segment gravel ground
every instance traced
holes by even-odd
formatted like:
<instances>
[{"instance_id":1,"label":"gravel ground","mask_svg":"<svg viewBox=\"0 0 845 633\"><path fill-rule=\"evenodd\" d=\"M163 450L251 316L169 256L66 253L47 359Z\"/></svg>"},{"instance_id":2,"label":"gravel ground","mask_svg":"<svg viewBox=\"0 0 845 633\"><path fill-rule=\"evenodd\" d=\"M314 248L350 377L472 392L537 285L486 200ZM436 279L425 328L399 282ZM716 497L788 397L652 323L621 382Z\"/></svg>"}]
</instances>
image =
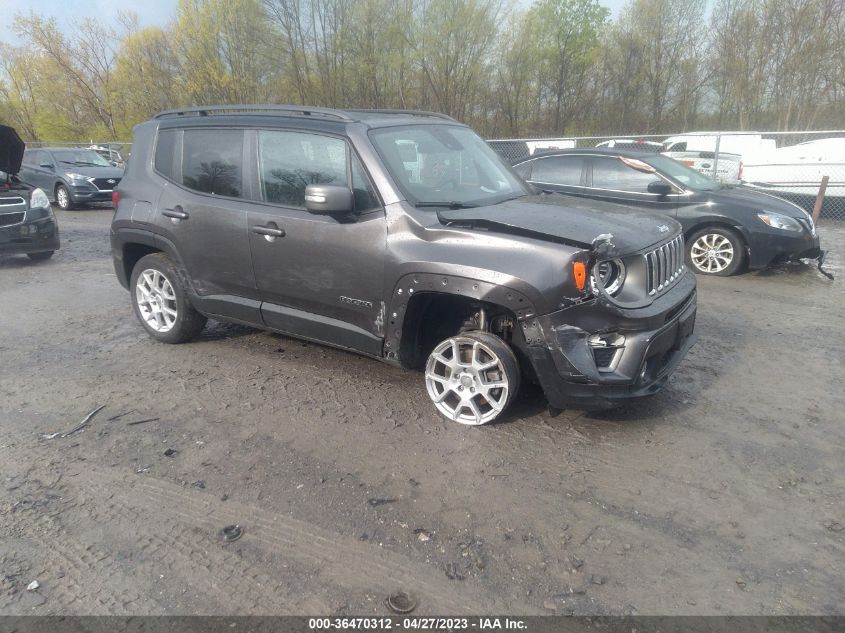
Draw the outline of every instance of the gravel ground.
<instances>
[{"instance_id":1,"label":"gravel ground","mask_svg":"<svg viewBox=\"0 0 845 633\"><path fill-rule=\"evenodd\" d=\"M114 278L108 243L109 210L58 212L64 247L51 261L35 265L24 257L0 257L0 451L0 614L364 614L385 612L384 597L400 589L418 598L417 613L734 614L845 614L845 412L842 377L845 354L845 227L823 226L820 233L840 278L831 283L810 266L798 265L726 279L700 279L699 341L663 393L625 408L600 414L568 410L553 416L536 391L525 391L508 421L482 428L466 428L442 421L428 402L420 376L357 356L242 327L212 323L196 343L173 347L151 342L132 316L128 294ZM44 438L40 435L70 430L97 406L104 406L85 429L66 437ZM225 544L218 531L233 522L243 527L241 539Z\"/></svg>"}]
</instances>

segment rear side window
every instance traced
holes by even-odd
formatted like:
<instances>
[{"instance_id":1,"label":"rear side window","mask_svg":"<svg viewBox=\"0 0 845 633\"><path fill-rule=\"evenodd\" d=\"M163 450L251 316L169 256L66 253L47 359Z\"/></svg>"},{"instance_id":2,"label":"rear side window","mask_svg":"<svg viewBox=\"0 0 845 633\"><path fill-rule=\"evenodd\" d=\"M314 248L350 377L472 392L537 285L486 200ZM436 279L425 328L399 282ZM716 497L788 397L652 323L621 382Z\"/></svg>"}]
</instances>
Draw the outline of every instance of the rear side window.
<instances>
[{"instance_id":1,"label":"rear side window","mask_svg":"<svg viewBox=\"0 0 845 633\"><path fill-rule=\"evenodd\" d=\"M166 177L172 180L177 180L177 174L174 168L175 164L175 155L177 134L177 130L161 130L158 134L155 153L154 164L155 170Z\"/></svg>"},{"instance_id":2,"label":"rear side window","mask_svg":"<svg viewBox=\"0 0 845 633\"><path fill-rule=\"evenodd\" d=\"M242 197L242 163L244 134L242 130L201 129L189 129L184 131L182 172L182 185L199 192L230 197Z\"/></svg>"},{"instance_id":3,"label":"rear side window","mask_svg":"<svg viewBox=\"0 0 845 633\"><path fill-rule=\"evenodd\" d=\"M592 184L594 188L637 193L648 193L648 185L652 182L661 182L660 178L653 173L647 173L631 167L618 158L611 158L595 158L593 164Z\"/></svg>"},{"instance_id":4,"label":"rear side window","mask_svg":"<svg viewBox=\"0 0 845 633\"><path fill-rule=\"evenodd\" d=\"M554 156L534 161L531 173L532 181L554 184L578 186L581 181L581 177L584 161L584 157L572 156Z\"/></svg>"},{"instance_id":5,"label":"rear side window","mask_svg":"<svg viewBox=\"0 0 845 633\"><path fill-rule=\"evenodd\" d=\"M305 206L304 193L307 185L312 184L351 186L354 196L355 212L360 213L380 207L376 194L357 157L353 155L349 164L350 153L345 142L337 138L310 133L287 131L267 131L258 131L260 166L259 170L262 199L269 202L286 206L301 208Z\"/></svg>"}]
</instances>

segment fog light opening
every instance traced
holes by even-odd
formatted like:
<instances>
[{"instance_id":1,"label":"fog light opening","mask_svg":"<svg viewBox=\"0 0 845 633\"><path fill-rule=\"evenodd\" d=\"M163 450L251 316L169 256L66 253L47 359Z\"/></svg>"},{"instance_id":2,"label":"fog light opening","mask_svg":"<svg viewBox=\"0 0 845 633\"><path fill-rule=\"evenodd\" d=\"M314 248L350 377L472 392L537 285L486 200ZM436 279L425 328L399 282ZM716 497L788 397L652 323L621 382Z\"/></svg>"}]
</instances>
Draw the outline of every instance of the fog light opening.
<instances>
[{"instance_id":1,"label":"fog light opening","mask_svg":"<svg viewBox=\"0 0 845 633\"><path fill-rule=\"evenodd\" d=\"M597 370L601 372L609 372L613 371L618 361L618 359L625 342L625 337L617 333L604 333L602 334L595 334L589 337L588 342Z\"/></svg>"},{"instance_id":2,"label":"fog light opening","mask_svg":"<svg viewBox=\"0 0 845 633\"><path fill-rule=\"evenodd\" d=\"M624 346L625 340L625 336L618 333L605 333L603 334L595 334L589 337L588 342L589 345L594 348L605 348L610 347L615 348Z\"/></svg>"}]
</instances>

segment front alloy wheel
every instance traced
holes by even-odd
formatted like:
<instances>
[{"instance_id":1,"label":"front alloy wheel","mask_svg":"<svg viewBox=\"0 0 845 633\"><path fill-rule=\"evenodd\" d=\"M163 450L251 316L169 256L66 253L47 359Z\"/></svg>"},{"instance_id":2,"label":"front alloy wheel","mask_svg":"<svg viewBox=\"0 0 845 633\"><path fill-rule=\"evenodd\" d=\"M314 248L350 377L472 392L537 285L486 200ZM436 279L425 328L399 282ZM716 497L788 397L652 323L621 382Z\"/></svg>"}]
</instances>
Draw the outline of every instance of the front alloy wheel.
<instances>
[{"instance_id":1,"label":"front alloy wheel","mask_svg":"<svg viewBox=\"0 0 845 633\"><path fill-rule=\"evenodd\" d=\"M426 364L425 379L428 393L439 412L449 419L466 425L481 425L495 420L509 405L519 388L520 374L516 357L504 341L494 335L484 332L467 332L447 339L438 344L431 353Z\"/></svg>"},{"instance_id":2,"label":"front alloy wheel","mask_svg":"<svg viewBox=\"0 0 845 633\"><path fill-rule=\"evenodd\" d=\"M742 240L731 230L719 227L713 227L696 232L688 241L687 254L687 264L697 273L721 276L729 276L738 271L744 261L744 253Z\"/></svg>"},{"instance_id":3,"label":"front alloy wheel","mask_svg":"<svg viewBox=\"0 0 845 633\"><path fill-rule=\"evenodd\" d=\"M68 189L63 185L59 185L56 189L56 201L59 207L63 210L67 210L71 208L72 202Z\"/></svg>"}]
</instances>

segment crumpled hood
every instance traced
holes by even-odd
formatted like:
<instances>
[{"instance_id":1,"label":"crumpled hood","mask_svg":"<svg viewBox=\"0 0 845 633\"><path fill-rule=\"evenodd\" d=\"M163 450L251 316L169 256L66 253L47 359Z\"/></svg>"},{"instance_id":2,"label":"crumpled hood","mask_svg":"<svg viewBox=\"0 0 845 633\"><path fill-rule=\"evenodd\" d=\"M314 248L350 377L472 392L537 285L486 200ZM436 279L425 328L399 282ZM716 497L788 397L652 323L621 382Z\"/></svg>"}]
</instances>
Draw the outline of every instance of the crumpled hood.
<instances>
[{"instance_id":1,"label":"crumpled hood","mask_svg":"<svg viewBox=\"0 0 845 633\"><path fill-rule=\"evenodd\" d=\"M503 232L511 232L549 241L559 242L582 248L590 248L595 238L603 234L613 234L612 243L619 254L632 253L669 239L680 231L680 224L667 216L647 214L630 207L593 200L587 201L557 193L524 197L494 205L467 209L439 211L438 217L442 223L468 224Z\"/></svg>"},{"instance_id":2,"label":"crumpled hood","mask_svg":"<svg viewBox=\"0 0 845 633\"><path fill-rule=\"evenodd\" d=\"M13 175L17 174L20 170L23 155L25 147L24 143L14 128L0 124L0 171Z\"/></svg>"},{"instance_id":3,"label":"crumpled hood","mask_svg":"<svg viewBox=\"0 0 845 633\"><path fill-rule=\"evenodd\" d=\"M807 214L801 209L792 203L753 188L739 185L734 187L728 187L710 192L709 196L712 201L727 206L741 207L750 212L759 212L768 211L778 213L795 218L806 218Z\"/></svg>"}]
</instances>

